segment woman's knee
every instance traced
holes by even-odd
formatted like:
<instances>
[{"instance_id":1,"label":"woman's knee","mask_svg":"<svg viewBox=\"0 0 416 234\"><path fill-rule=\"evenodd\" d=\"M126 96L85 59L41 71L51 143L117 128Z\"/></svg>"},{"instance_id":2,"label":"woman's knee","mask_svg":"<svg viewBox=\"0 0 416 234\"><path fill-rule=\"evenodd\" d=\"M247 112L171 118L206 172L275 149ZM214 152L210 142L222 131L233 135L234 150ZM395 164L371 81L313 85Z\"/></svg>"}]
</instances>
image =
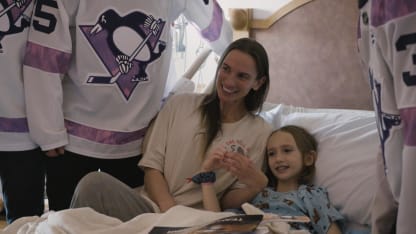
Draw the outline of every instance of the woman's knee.
<instances>
[{"instance_id":1,"label":"woman's knee","mask_svg":"<svg viewBox=\"0 0 416 234\"><path fill-rule=\"evenodd\" d=\"M111 186L111 181L115 179L106 173L100 172L90 172L81 179L78 184L74 192L71 203L70 207L73 208L86 206L90 206L90 202L95 202L103 194L108 193L107 189Z\"/></svg>"},{"instance_id":2,"label":"woman's knee","mask_svg":"<svg viewBox=\"0 0 416 234\"><path fill-rule=\"evenodd\" d=\"M75 194L96 193L104 190L109 187L115 179L113 177L106 173L96 171L98 172L91 172L84 176L79 182L75 190Z\"/></svg>"},{"instance_id":3,"label":"woman's knee","mask_svg":"<svg viewBox=\"0 0 416 234\"><path fill-rule=\"evenodd\" d=\"M82 188L89 188L93 187L98 186L102 183L103 179L104 178L101 178L106 176L102 174L104 173L98 172L90 172L81 179L78 183L77 187Z\"/></svg>"}]
</instances>

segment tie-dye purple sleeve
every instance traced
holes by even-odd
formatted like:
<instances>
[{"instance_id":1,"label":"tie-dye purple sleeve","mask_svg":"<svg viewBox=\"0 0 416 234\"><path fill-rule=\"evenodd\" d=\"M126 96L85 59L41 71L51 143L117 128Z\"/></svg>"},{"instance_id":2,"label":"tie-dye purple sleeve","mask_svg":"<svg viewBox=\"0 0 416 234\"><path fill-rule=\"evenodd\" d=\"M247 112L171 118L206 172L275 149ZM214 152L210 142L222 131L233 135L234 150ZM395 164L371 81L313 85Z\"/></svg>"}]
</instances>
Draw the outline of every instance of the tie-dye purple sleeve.
<instances>
[{"instance_id":1,"label":"tie-dye purple sleeve","mask_svg":"<svg viewBox=\"0 0 416 234\"><path fill-rule=\"evenodd\" d=\"M68 70L71 58L71 54L60 51L40 45L32 42L28 42L26 49L26 53L24 61L24 65L42 70L48 72L53 73L64 74Z\"/></svg>"},{"instance_id":2,"label":"tie-dye purple sleeve","mask_svg":"<svg viewBox=\"0 0 416 234\"><path fill-rule=\"evenodd\" d=\"M202 38L204 38L210 45L214 52L220 55L229 44L232 40L232 30L231 25L225 18L223 10L219 4L216 0L187 0L185 9L183 13L188 20L195 26L200 33Z\"/></svg>"},{"instance_id":3,"label":"tie-dye purple sleeve","mask_svg":"<svg viewBox=\"0 0 416 234\"><path fill-rule=\"evenodd\" d=\"M129 132L122 132L99 129L76 123L72 121L66 120L65 125L68 133L75 136L95 142L103 144L114 145L120 145L129 143L143 138L147 130L147 127L135 131Z\"/></svg>"},{"instance_id":4,"label":"tie-dye purple sleeve","mask_svg":"<svg viewBox=\"0 0 416 234\"><path fill-rule=\"evenodd\" d=\"M410 108L402 109L400 112L401 117L404 125L403 126L404 139L405 145L415 147L416 145L416 107L412 107L414 108Z\"/></svg>"},{"instance_id":5,"label":"tie-dye purple sleeve","mask_svg":"<svg viewBox=\"0 0 416 234\"><path fill-rule=\"evenodd\" d=\"M371 26L377 27L386 23L387 22L400 17L405 16L411 13L416 11L416 1L412 0L372 0L371 3Z\"/></svg>"},{"instance_id":6,"label":"tie-dye purple sleeve","mask_svg":"<svg viewBox=\"0 0 416 234\"><path fill-rule=\"evenodd\" d=\"M21 133L28 132L27 118L8 118L0 117L0 132L17 132Z\"/></svg>"},{"instance_id":7,"label":"tie-dye purple sleeve","mask_svg":"<svg viewBox=\"0 0 416 234\"><path fill-rule=\"evenodd\" d=\"M186 5L186 9L183 13L192 24L200 32L202 37L209 42L215 41L219 39L221 35L223 26L225 19L223 14L223 10L216 0L188 0Z\"/></svg>"},{"instance_id":8,"label":"tie-dye purple sleeve","mask_svg":"<svg viewBox=\"0 0 416 234\"><path fill-rule=\"evenodd\" d=\"M210 41L214 41L218 39L221 33L222 26L224 22L223 13L222 9L216 1L212 1L213 3L213 9L211 21L209 25L201 31L201 35L207 40Z\"/></svg>"}]
</instances>

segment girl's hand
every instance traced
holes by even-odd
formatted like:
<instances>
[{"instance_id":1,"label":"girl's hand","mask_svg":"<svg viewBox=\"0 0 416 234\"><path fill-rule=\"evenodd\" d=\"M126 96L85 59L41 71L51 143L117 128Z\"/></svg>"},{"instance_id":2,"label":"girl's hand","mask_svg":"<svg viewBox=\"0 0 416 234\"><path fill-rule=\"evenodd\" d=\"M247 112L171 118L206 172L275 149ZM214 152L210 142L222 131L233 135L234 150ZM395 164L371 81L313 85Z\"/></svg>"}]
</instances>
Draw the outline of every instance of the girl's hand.
<instances>
[{"instance_id":1,"label":"girl's hand","mask_svg":"<svg viewBox=\"0 0 416 234\"><path fill-rule=\"evenodd\" d=\"M246 185L251 188L259 189L263 189L267 184L268 181L267 178L261 170L256 168L256 166L249 157L243 155L237 152L226 152L224 159L225 168L232 174L237 177L240 182Z\"/></svg>"},{"instance_id":2,"label":"girl's hand","mask_svg":"<svg viewBox=\"0 0 416 234\"><path fill-rule=\"evenodd\" d=\"M224 167L224 158L226 151L224 147L217 147L208 154L201 167L201 171L204 172L212 171L220 168Z\"/></svg>"},{"instance_id":3,"label":"girl's hand","mask_svg":"<svg viewBox=\"0 0 416 234\"><path fill-rule=\"evenodd\" d=\"M253 171L256 170L253 163L250 158L241 154L237 152L226 152L224 159L224 162L226 166L227 171L228 171L235 176L242 182L248 179L253 175Z\"/></svg>"}]
</instances>

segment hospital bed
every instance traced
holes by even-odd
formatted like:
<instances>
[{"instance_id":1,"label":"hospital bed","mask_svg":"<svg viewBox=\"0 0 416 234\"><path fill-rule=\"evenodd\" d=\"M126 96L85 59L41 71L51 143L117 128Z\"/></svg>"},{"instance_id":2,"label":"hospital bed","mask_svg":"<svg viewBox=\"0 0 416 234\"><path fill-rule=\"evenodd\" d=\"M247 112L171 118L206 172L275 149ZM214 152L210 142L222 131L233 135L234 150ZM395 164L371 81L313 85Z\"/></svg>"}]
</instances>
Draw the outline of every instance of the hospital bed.
<instances>
[{"instance_id":1,"label":"hospital bed","mask_svg":"<svg viewBox=\"0 0 416 234\"><path fill-rule=\"evenodd\" d=\"M378 140L374 112L370 110L323 108L309 108L278 103L266 102L260 115L275 128L290 124L298 125L304 127L314 135L319 143L316 175L314 180L315 184L327 188L331 202L339 209L346 219L348 233L364 233L369 232L371 211L376 183L376 161L378 150ZM178 206L163 214L147 214L141 215L125 223L113 218L99 214L89 208L85 208L48 213L43 217L23 217L5 229L4 233L33 233L40 230L52 233L146 233L155 225L178 226L189 226L205 223L231 214L227 212L216 213L191 209L186 207ZM185 73L184 77L180 78L169 95L186 92L193 92L194 84L191 78L199 66L211 52L207 51L201 54Z\"/></svg>"}]
</instances>

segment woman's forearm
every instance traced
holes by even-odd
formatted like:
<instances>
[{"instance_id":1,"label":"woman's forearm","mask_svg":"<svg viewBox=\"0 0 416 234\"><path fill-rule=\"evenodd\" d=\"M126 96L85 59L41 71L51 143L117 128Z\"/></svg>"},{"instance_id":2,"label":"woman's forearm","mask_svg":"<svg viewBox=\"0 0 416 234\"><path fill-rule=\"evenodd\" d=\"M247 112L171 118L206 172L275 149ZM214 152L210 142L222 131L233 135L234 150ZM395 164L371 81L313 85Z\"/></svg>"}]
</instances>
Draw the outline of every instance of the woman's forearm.
<instances>
[{"instance_id":1,"label":"woman's forearm","mask_svg":"<svg viewBox=\"0 0 416 234\"><path fill-rule=\"evenodd\" d=\"M202 193L204 209L217 212L221 211L221 209L218 198L217 198L214 185L213 183L201 183Z\"/></svg>"},{"instance_id":2,"label":"woman's forearm","mask_svg":"<svg viewBox=\"0 0 416 234\"><path fill-rule=\"evenodd\" d=\"M176 204L176 203L172 195L170 194L168 186L163 174L159 171L155 169L150 168L146 168L145 171L144 183L146 191L151 199L158 205L161 212L164 212Z\"/></svg>"}]
</instances>

